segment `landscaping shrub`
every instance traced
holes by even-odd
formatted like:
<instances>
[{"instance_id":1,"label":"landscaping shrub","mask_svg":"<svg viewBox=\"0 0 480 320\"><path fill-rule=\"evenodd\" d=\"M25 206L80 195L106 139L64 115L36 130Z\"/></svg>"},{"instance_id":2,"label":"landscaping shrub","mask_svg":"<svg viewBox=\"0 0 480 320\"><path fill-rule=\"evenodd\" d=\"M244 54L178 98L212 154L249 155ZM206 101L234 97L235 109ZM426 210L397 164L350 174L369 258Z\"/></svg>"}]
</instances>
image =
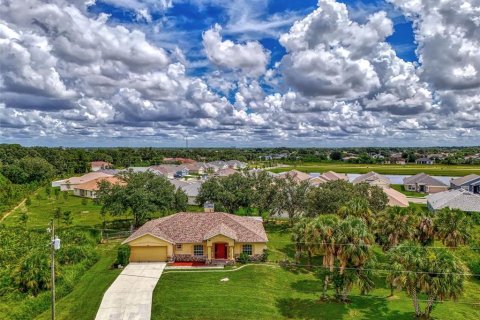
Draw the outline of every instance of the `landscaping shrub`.
<instances>
[{"instance_id":1,"label":"landscaping shrub","mask_svg":"<svg viewBox=\"0 0 480 320\"><path fill-rule=\"evenodd\" d=\"M129 261L130 251L130 247L126 245L123 245L119 247L117 251L117 258L115 264L116 266L120 265L125 266L127 265Z\"/></svg>"},{"instance_id":2,"label":"landscaping shrub","mask_svg":"<svg viewBox=\"0 0 480 320\"><path fill-rule=\"evenodd\" d=\"M237 261L243 264L245 264L250 261L250 259L249 255L243 252L242 252L237 259Z\"/></svg>"}]
</instances>

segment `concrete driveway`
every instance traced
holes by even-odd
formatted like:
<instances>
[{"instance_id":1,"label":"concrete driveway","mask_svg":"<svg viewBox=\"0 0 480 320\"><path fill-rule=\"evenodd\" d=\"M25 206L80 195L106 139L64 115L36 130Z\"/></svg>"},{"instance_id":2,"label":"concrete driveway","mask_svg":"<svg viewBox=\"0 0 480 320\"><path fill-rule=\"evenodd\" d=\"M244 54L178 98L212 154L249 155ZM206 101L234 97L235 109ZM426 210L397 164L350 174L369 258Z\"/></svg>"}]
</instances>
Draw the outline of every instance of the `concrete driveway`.
<instances>
[{"instance_id":1,"label":"concrete driveway","mask_svg":"<svg viewBox=\"0 0 480 320\"><path fill-rule=\"evenodd\" d=\"M155 287L166 265L164 262L152 262L150 263L130 263L116 279L105 293L95 319L100 320L151 320L152 295Z\"/></svg>"}]
</instances>

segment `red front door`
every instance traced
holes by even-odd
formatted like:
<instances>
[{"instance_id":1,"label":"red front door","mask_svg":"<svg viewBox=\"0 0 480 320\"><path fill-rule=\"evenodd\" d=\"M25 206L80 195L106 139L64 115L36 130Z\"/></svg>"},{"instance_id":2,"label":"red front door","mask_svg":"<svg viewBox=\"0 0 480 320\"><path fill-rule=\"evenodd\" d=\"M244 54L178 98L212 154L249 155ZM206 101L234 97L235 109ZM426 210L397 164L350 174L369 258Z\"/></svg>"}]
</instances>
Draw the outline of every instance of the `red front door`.
<instances>
[{"instance_id":1,"label":"red front door","mask_svg":"<svg viewBox=\"0 0 480 320\"><path fill-rule=\"evenodd\" d=\"M227 248L226 244L215 244L215 258L218 259L227 259Z\"/></svg>"}]
</instances>

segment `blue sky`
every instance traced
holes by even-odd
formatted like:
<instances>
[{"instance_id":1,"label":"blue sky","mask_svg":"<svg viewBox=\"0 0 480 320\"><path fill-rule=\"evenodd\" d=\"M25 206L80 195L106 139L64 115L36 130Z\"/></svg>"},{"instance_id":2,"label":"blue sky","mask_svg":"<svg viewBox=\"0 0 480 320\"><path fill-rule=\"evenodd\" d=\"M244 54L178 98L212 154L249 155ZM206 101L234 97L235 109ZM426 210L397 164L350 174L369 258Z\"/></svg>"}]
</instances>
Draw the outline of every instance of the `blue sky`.
<instances>
[{"instance_id":1,"label":"blue sky","mask_svg":"<svg viewBox=\"0 0 480 320\"><path fill-rule=\"evenodd\" d=\"M187 135L192 146L282 146L467 145L478 144L480 129L480 31L478 25L478 0L421 0L415 1L393 0L105 0L4 0L0 15L0 142L30 145L97 146L121 145L183 146Z\"/></svg>"},{"instance_id":2,"label":"blue sky","mask_svg":"<svg viewBox=\"0 0 480 320\"><path fill-rule=\"evenodd\" d=\"M172 7L165 10L153 10L152 15L152 22L148 22L143 19L138 19L135 10L100 1L97 1L93 6L89 7L89 11L95 14L104 13L111 15L111 22L121 24L125 23L137 25L161 24L166 31L182 34L183 41L189 42L188 48L183 48L189 60L194 61L205 59L201 45L202 33L210 28L216 23L226 26L231 20L227 8L210 3L199 5L188 1L176 4ZM415 51L414 35L411 21L407 21L404 16L383 0L344 0L339 2L345 3L349 7L353 20L364 22L367 15L380 10L386 10L389 16L394 22L394 33L386 39L394 48L398 56L407 61L418 61ZM317 4L316 0L291 1L287 0L277 0L268 2L264 9L256 18L265 20L273 15L288 13L299 18L314 10ZM270 66L281 60L285 53L285 49L281 46L276 37L258 34L230 34L226 33L223 39L238 40L257 40L267 49L271 52ZM188 71L195 75L200 75L208 71L206 66L192 68L194 69ZM285 25L277 30L286 33L294 22ZM158 41L159 45L165 45L165 42L156 40L153 36L152 41ZM181 40L176 37L176 41ZM193 44L193 49L189 47Z\"/></svg>"}]
</instances>

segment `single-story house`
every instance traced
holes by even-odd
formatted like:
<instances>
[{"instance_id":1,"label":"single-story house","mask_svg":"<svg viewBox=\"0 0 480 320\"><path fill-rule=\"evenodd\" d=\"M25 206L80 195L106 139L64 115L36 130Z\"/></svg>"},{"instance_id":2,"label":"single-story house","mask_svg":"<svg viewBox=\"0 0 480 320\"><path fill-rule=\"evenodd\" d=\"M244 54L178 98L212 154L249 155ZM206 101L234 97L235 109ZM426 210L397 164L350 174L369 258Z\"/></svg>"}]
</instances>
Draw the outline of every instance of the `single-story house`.
<instances>
[{"instance_id":1,"label":"single-story house","mask_svg":"<svg viewBox=\"0 0 480 320\"><path fill-rule=\"evenodd\" d=\"M424 193L433 193L442 192L448 190L448 186L440 180L434 178L427 174L423 173L420 173L413 176L403 178L404 186L405 190L410 191L414 191Z\"/></svg>"},{"instance_id":2,"label":"single-story house","mask_svg":"<svg viewBox=\"0 0 480 320\"><path fill-rule=\"evenodd\" d=\"M319 184L331 181L342 180L348 181L348 177L344 174L337 173L332 171L327 171L329 172L325 172L317 177L314 177L309 180L310 184L314 186L318 186Z\"/></svg>"},{"instance_id":3,"label":"single-story house","mask_svg":"<svg viewBox=\"0 0 480 320\"><path fill-rule=\"evenodd\" d=\"M427 205L430 210L434 211L442 209L447 207L453 209L459 209L466 212L480 212L480 195L461 189L455 189L433 194L427 196Z\"/></svg>"},{"instance_id":4,"label":"single-story house","mask_svg":"<svg viewBox=\"0 0 480 320\"><path fill-rule=\"evenodd\" d=\"M196 162L198 163L187 164L183 165L188 169L189 173L190 173L202 175L206 173L207 171L207 167L205 164Z\"/></svg>"},{"instance_id":5,"label":"single-story house","mask_svg":"<svg viewBox=\"0 0 480 320\"><path fill-rule=\"evenodd\" d=\"M267 170L259 169L251 169L247 171L252 175L256 175L262 173L260 172L265 172L272 177L276 177L279 176L275 173Z\"/></svg>"},{"instance_id":6,"label":"single-story house","mask_svg":"<svg viewBox=\"0 0 480 320\"><path fill-rule=\"evenodd\" d=\"M388 199L388 206L392 206L407 207L409 206L409 203L407 197L402 193L392 188L388 187L383 187L385 188L382 188L385 194L387 195Z\"/></svg>"},{"instance_id":7,"label":"single-story house","mask_svg":"<svg viewBox=\"0 0 480 320\"><path fill-rule=\"evenodd\" d=\"M214 175L215 176L220 177L224 177L237 173L237 171L233 169L229 168L225 168L227 169L221 169L215 172Z\"/></svg>"},{"instance_id":8,"label":"single-story house","mask_svg":"<svg viewBox=\"0 0 480 320\"><path fill-rule=\"evenodd\" d=\"M224 161L218 160L220 161L214 161L207 163L207 167L208 166L212 167L216 171L229 168L228 164Z\"/></svg>"},{"instance_id":9,"label":"single-story house","mask_svg":"<svg viewBox=\"0 0 480 320\"><path fill-rule=\"evenodd\" d=\"M112 175L98 171L96 172L91 172L86 174L79 177L73 177L66 179L61 180L52 182L52 186L60 186L60 190L63 191L69 191L74 189L74 187L78 185L98 178L105 177L110 177L114 175Z\"/></svg>"},{"instance_id":10,"label":"single-story house","mask_svg":"<svg viewBox=\"0 0 480 320\"><path fill-rule=\"evenodd\" d=\"M229 168L236 169L245 169L247 166L247 164L243 162L236 160L231 160L226 162Z\"/></svg>"},{"instance_id":11,"label":"single-story house","mask_svg":"<svg viewBox=\"0 0 480 320\"><path fill-rule=\"evenodd\" d=\"M421 164L432 165L436 162L432 159L428 159L430 158L423 157L423 158L416 159L415 162L417 164Z\"/></svg>"},{"instance_id":12,"label":"single-story house","mask_svg":"<svg viewBox=\"0 0 480 320\"><path fill-rule=\"evenodd\" d=\"M391 164L404 165L406 164L406 160L404 158L400 157L390 157L389 162Z\"/></svg>"},{"instance_id":13,"label":"single-story house","mask_svg":"<svg viewBox=\"0 0 480 320\"><path fill-rule=\"evenodd\" d=\"M122 180L116 177L112 176L109 177L101 177L75 186L73 190L74 190L74 195L81 197L92 198L92 199L96 198L96 192L99 188L99 183L103 181L106 181L112 184L117 184L122 185L126 183Z\"/></svg>"},{"instance_id":14,"label":"single-story house","mask_svg":"<svg viewBox=\"0 0 480 320\"><path fill-rule=\"evenodd\" d=\"M203 261L210 263L215 260L228 261L234 261L242 252L255 258L263 255L268 239L263 225L263 221L257 217L239 216L221 212L208 212L200 213L183 212L147 222L123 242L131 247L130 262L176 261Z\"/></svg>"},{"instance_id":15,"label":"single-story house","mask_svg":"<svg viewBox=\"0 0 480 320\"><path fill-rule=\"evenodd\" d=\"M196 181L184 181L175 179L171 179L170 182L174 185L176 189L181 188L186 194L188 198L188 204L192 205L196 205L197 204L196 200L203 182L198 180Z\"/></svg>"},{"instance_id":16,"label":"single-story house","mask_svg":"<svg viewBox=\"0 0 480 320\"><path fill-rule=\"evenodd\" d=\"M476 194L480 194L480 175L475 174L471 174L466 176L455 179L450 180L450 185L452 189L464 189Z\"/></svg>"},{"instance_id":17,"label":"single-story house","mask_svg":"<svg viewBox=\"0 0 480 320\"><path fill-rule=\"evenodd\" d=\"M363 183L367 183L371 185L374 185L382 187L388 187L391 183L388 177L384 176L372 171L372 172L367 173L359 176L352 181L353 184Z\"/></svg>"},{"instance_id":18,"label":"single-story house","mask_svg":"<svg viewBox=\"0 0 480 320\"><path fill-rule=\"evenodd\" d=\"M153 172L155 172L168 178L168 179L172 179L175 177L183 177L189 174L189 172L188 168L184 165L159 165L157 166L152 166L149 168L155 171Z\"/></svg>"},{"instance_id":19,"label":"single-story house","mask_svg":"<svg viewBox=\"0 0 480 320\"><path fill-rule=\"evenodd\" d=\"M108 162L102 161L94 161L90 163L91 171L98 171L104 169L108 169L112 167L112 164Z\"/></svg>"},{"instance_id":20,"label":"single-story house","mask_svg":"<svg viewBox=\"0 0 480 320\"><path fill-rule=\"evenodd\" d=\"M312 178L309 174L296 170L291 170L289 171L283 172L278 174L277 177L282 178L291 177L294 181L299 182L301 182L309 180Z\"/></svg>"}]
</instances>

